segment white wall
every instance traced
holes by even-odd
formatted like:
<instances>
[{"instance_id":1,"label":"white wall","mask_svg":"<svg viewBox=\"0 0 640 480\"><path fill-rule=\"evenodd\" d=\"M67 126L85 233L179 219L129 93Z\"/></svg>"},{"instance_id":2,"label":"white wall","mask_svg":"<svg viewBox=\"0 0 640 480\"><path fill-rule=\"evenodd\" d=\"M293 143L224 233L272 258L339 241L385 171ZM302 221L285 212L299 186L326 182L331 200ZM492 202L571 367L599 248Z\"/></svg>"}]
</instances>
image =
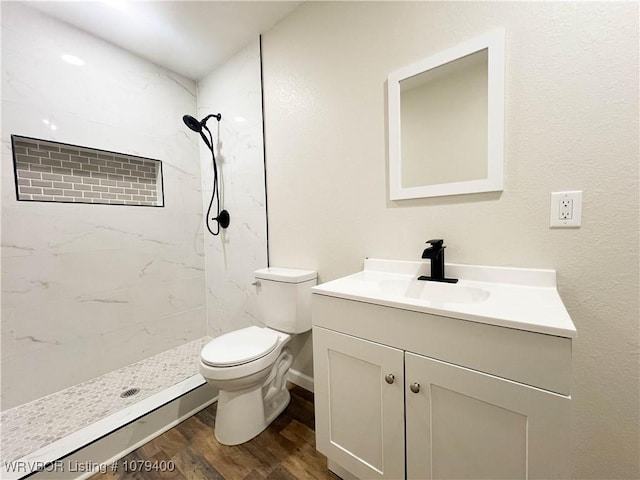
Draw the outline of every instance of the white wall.
<instances>
[{"instance_id":1,"label":"white wall","mask_svg":"<svg viewBox=\"0 0 640 480\"><path fill-rule=\"evenodd\" d=\"M2 410L23 403L200 337L206 334L204 259L198 141L180 121L183 114L196 112L196 84L17 3L2 3L2 318ZM12 133L159 159L163 161L165 208L16 202L10 139ZM60 54L72 54L86 61L81 68L61 61ZM53 132L43 122L45 118L58 127Z\"/></svg>"},{"instance_id":2,"label":"white wall","mask_svg":"<svg viewBox=\"0 0 640 480\"><path fill-rule=\"evenodd\" d=\"M639 235L638 185L639 131L638 3L310 2L304 4L263 37L270 256L272 265L317 269L322 282L359 270L365 257L417 260L428 238L441 237L446 240L448 262L550 268L558 271L559 291L579 331L573 353L573 461L575 478L639 478L638 259ZM506 74L505 191L499 193L392 202L388 200L386 109L386 78L389 72L499 26L506 27ZM583 224L579 230L548 229L550 191L583 190ZM310 342L307 336L294 368L312 375Z\"/></svg>"},{"instance_id":3,"label":"white wall","mask_svg":"<svg viewBox=\"0 0 640 480\"><path fill-rule=\"evenodd\" d=\"M267 266L267 243L261 84L259 39L257 39L198 83L198 119L210 114L222 113L220 124L214 118L207 123L214 136L216 157L219 167L223 206L230 214L230 226L217 237L205 232L208 334L215 337L233 330L260 323L257 315L253 271ZM202 174L203 209L206 213L210 200L213 178L211 154L203 142L199 139ZM214 232L217 228L214 220L210 225ZM216 216L215 201L211 216Z\"/></svg>"}]
</instances>

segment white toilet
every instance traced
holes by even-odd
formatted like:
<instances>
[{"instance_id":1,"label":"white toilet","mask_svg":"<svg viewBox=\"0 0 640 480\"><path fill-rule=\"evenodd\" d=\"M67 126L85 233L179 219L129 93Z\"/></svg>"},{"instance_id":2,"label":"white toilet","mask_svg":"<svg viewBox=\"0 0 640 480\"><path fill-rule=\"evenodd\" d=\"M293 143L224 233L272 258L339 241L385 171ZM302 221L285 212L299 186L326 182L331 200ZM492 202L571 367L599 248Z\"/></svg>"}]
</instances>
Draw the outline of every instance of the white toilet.
<instances>
[{"instance_id":1,"label":"white toilet","mask_svg":"<svg viewBox=\"0 0 640 480\"><path fill-rule=\"evenodd\" d=\"M215 436L220 443L227 445L235 445L249 441L265 429L288 405L290 398L286 385L286 376L293 359L291 352L285 347L294 334L302 333L311 329L311 287L316 285L316 271L271 267L255 271L259 316L265 327L252 326L225 334L208 342L201 352L200 372L207 381L219 389L219 394L215 427Z\"/></svg>"}]
</instances>

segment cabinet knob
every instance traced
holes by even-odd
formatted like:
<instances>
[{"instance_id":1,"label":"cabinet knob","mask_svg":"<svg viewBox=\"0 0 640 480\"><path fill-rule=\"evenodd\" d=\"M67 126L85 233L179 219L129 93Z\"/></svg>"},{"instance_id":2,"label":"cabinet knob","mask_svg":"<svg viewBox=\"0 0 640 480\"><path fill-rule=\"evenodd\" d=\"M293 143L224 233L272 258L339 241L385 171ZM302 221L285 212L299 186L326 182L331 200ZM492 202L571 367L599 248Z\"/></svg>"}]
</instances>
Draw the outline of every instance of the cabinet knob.
<instances>
[{"instance_id":1,"label":"cabinet knob","mask_svg":"<svg viewBox=\"0 0 640 480\"><path fill-rule=\"evenodd\" d=\"M395 377L394 375L390 373L385 376L385 381L389 384L393 384L395 379Z\"/></svg>"},{"instance_id":2,"label":"cabinet knob","mask_svg":"<svg viewBox=\"0 0 640 480\"><path fill-rule=\"evenodd\" d=\"M415 382L410 385L410 390L414 393L419 393L420 389L420 384L416 382Z\"/></svg>"}]
</instances>

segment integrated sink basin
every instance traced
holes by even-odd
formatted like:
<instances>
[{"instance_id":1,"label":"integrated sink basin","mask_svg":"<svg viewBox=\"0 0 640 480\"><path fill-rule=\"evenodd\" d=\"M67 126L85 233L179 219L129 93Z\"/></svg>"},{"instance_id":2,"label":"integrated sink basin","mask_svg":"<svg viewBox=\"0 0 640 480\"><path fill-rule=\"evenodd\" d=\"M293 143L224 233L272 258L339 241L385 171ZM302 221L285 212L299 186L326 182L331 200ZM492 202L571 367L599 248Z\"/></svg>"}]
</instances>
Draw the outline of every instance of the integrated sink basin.
<instances>
[{"instance_id":1,"label":"integrated sink basin","mask_svg":"<svg viewBox=\"0 0 640 480\"><path fill-rule=\"evenodd\" d=\"M447 264L447 275L460 280L455 284L418 280L419 276L430 274L428 262L420 262L365 259L363 271L316 286L312 289L314 294L330 296L464 320L571 338L575 338L576 330L557 292L555 270L548 270Z\"/></svg>"},{"instance_id":2,"label":"integrated sink basin","mask_svg":"<svg viewBox=\"0 0 640 480\"><path fill-rule=\"evenodd\" d=\"M454 303L460 304L482 302L489 298L490 292L486 289L458 284L438 283L418 280L412 277L389 279L383 274L377 279L368 279L363 281L357 276L352 279L356 281L355 288L372 289L380 295L417 300L422 300L432 305Z\"/></svg>"}]
</instances>

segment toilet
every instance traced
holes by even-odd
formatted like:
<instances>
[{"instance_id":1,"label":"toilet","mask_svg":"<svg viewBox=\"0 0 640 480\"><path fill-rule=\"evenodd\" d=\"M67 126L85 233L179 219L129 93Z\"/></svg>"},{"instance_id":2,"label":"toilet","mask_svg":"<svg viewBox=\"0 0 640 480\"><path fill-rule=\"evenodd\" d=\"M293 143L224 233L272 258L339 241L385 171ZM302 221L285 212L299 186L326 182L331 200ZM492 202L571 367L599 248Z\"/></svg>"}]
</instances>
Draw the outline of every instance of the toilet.
<instances>
[{"instance_id":1,"label":"toilet","mask_svg":"<svg viewBox=\"0 0 640 480\"><path fill-rule=\"evenodd\" d=\"M288 406L290 395L286 387L286 376L293 359L291 352L286 346L293 336L311 329L311 287L316 286L317 276L316 271L285 268L270 267L254 271L257 295L259 320L266 326L252 326L227 333L208 342L201 352L199 371L209 383L218 388L219 393L214 433L217 440L223 445L236 445L249 441L265 429Z\"/></svg>"}]
</instances>

